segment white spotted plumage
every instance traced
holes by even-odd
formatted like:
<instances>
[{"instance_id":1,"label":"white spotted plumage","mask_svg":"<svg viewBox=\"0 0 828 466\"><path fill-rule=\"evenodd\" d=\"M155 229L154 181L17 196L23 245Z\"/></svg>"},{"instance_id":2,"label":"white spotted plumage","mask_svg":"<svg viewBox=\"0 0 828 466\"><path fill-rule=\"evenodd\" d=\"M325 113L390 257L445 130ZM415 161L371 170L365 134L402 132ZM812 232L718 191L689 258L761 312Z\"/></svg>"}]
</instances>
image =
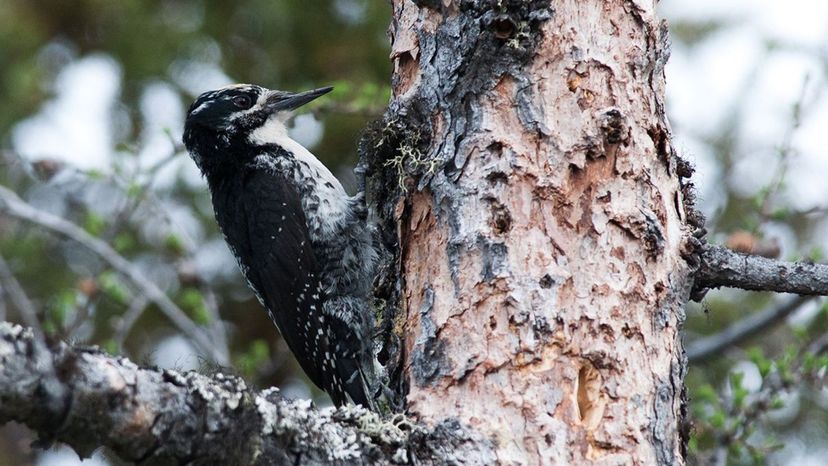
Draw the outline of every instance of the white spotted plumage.
<instances>
[{"instance_id":1,"label":"white spotted plumage","mask_svg":"<svg viewBox=\"0 0 828 466\"><path fill-rule=\"evenodd\" d=\"M316 383L329 391L337 404L344 402L347 396L370 406L374 390L373 317L369 296L377 257L375 234L361 197L349 197L336 177L313 154L289 137L285 124L288 111L326 92L329 88L294 94L248 85L236 85L203 94L192 104L185 129L185 145L208 180L214 201L221 203L221 214L216 210L217 221L229 226L233 234L225 236L253 290L295 350L300 361ZM247 188L249 179L258 180L255 189ZM234 199L245 199L243 204L234 204ZM279 256L292 259L279 263ZM245 213L238 217L239 205ZM250 193L265 193L261 198ZM343 391L343 379L348 387Z\"/></svg>"}]
</instances>

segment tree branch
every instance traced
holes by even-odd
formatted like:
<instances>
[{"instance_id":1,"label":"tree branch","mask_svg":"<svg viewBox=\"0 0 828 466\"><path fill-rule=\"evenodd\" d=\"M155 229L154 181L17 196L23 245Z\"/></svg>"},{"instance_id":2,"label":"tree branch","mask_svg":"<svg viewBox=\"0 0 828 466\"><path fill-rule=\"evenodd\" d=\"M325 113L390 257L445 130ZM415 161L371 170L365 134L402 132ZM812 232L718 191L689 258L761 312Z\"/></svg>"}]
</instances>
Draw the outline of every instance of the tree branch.
<instances>
[{"instance_id":1,"label":"tree branch","mask_svg":"<svg viewBox=\"0 0 828 466\"><path fill-rule=\"evenodd\" d=\"M248 388L242 379L218 373L210 377L191 372L143 369L126 359L108 355L95 348L75 348L58 341L48 347L27 328L0 321L0 424L17 420L39 433L42 442L61 441L71 446L82 456L87 456L100 446L107 446L125 460L155 464L173 462L201 465L226 465L408 463L421 464L490 464L496 461L492 443L453 420L446 420L431 428L414 425L402 418L394 422L384 421L370 411L354 406L316 410L309 400L292 401L281 398L277 388L256 392Z\"/></svg>"},{"instance_id":2,"label":"tree branch","mask_svg":"<svg viewBox=\"0 0 828 466\"><path fill-rule=\"evenodd\" d=\"M8 265L3 257L0 254L0 286L5 289L5 294L8 295L18 312L20 318L26 325L35 329L40 329L40 324L36 310L33 304Z\"/></svg>"},{"instance_id":3,"label":"tree branch","mask_svg":"<svg viewBox=\"0 0 828 466\"><path fill-rule=\"evenodd\" d=\"M800 296L789 300L779 305L749 316L734 323L722 331L713 335L699 339L692 343L687 350L688 360L692 363L701 362L714 355L720 355L721 351L765 330L780 322L798 309L804 304L814 298L809 296Z\"/></svg>"},{"instance_id":4,"label":"tree branch","mask_svg":"<svg viewBox=\"0 0 828 466\"><path fill-rule=\"evenodd\" d=\"M143 296L137 296L131 303L127 310L116 323L113 336L112 338L116 344L119 352L123 350L126 339L133 326L143 313L148 303L148 299Z\"/></svg>"},{"instance_id":5,"label":"tree branch","mask_svg":"<svg viewBox=\"0 0 828 466\"><path fill-rule=\"evenodd\" d=\"M695 278L695 289L714 288L723 286L758 291L768 291L809 295L828 295L828 265L802 262L786 262L753 255L745 255L720 246L705 245L702 250L700 265Z\"/></svg>"},{"instance_id":6,"label":"tree branch","mask_svg":"<svg viewBox=\"0 0 828 466\"><path fill-rule=\"evenodd\" d=\"M75 241L88 249L105 261L114 269L131 281L140 292L157 305L176 327L196 343L202 351L214 358L218 364L225 365L229 363L229 351L207 336L206 332L198 326L154 283L145 277L142 272L103 241L91 235L75 224L53 214L36 209L24 201L9 189L0 186L0 212L12 217L35 224Z\"/></svg>"}]
</instances>

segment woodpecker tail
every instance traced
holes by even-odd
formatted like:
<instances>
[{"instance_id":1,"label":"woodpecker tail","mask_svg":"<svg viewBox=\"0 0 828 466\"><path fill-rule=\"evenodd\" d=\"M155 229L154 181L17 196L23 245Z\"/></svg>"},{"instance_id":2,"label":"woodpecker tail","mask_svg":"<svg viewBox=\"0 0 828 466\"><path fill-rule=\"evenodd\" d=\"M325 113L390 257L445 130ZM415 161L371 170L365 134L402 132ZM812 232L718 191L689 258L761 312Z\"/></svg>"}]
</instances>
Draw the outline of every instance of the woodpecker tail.
<instances>
[{"instance_id":1,"label":"woodpecker tail","mask_svg":"<svg viewBox=\"0 0 828 466\"><path fill-rule=\"evenodd\" d=\"M360 404L369 409L375 410L376 406L374 394L377 381L372 338L373 321L370 314L371 310L359 300L352 297L340 297L324 302L324 312L331 323L330 328L333 343L330 348L333 363L325 367L334 367L321 385L331 397L335 405L341 406L349 402Z\"/></svg>"},{"instance_id":2,"label":"woodpecker tail","mask_svg":"<svg viewBox=\"0 0 828 466\"><path fill-rule=\"evenodd\" d=\"M359 364L350 369L350 379L344 379L344 392L338 396L339 400L335 399L332 393L331 395L333 400L337 406L341 406L349 401L376 412L376 404L372 395L373 394L372 385L375 379L373 375L373 370L369 369L366 370L365 364Z\"/></svg>"}]
</instances>

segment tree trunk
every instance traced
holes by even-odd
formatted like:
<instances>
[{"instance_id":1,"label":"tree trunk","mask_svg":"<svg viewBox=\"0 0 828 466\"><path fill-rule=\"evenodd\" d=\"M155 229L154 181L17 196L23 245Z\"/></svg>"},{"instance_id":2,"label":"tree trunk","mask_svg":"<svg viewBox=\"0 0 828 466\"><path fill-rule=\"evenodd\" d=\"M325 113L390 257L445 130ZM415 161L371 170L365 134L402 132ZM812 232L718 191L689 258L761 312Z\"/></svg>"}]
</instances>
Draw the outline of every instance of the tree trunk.
<instances>
[{"instance_id":1,"label":"tree trunk","mask_svg":"<svg viewBox=\"0 0 828 466\"><path fill-rule=\"evenodd\" d=\"M388 230L397 234L399 280L384 288L402 311L396 323L401 342L401 380L409 413L430 424L453 416L493 439L498 460L504 464L683 464L683 382L686 366L679 335L692 279L682 253L694 214L679 174L687 176L672 149L664 107L664 67L668 54L666 27L656 19L653 2L639 1L443 1L394 0L392 34L394 70L393 99L383 125L368 138L376 149L368 164L368 188Z\"/></svg>"}]
</instances>

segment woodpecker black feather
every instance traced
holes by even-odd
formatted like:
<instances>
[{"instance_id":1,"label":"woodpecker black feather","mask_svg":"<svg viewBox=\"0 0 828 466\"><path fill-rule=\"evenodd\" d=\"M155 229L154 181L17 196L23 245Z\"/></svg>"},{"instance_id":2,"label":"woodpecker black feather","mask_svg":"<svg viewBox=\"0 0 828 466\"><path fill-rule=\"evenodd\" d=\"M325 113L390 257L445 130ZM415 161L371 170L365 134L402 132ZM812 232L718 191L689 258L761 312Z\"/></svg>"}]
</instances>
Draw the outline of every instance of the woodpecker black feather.
<instances>
[{"instance_id":1,"label":"woodpecker black feather","mask_svg":"<svg viewBox=\"0 0 828 466\"><path fill-rule=\"evenodd\" d=\"M371 340L374 322L368 299L376 256L373 231L366 219L366 210L361 196L349 197L339 182L324 165L303 147L288 137L284 123L290 111L330 91L324 88L297 94L271 90L252 85L235 85L202 94L190 107L185 125L184 144L207 180L217 221L244 275L309 378L328 393L337 406L349 401L374 408L375 362Z\"/></svg>"}]
</instances>

